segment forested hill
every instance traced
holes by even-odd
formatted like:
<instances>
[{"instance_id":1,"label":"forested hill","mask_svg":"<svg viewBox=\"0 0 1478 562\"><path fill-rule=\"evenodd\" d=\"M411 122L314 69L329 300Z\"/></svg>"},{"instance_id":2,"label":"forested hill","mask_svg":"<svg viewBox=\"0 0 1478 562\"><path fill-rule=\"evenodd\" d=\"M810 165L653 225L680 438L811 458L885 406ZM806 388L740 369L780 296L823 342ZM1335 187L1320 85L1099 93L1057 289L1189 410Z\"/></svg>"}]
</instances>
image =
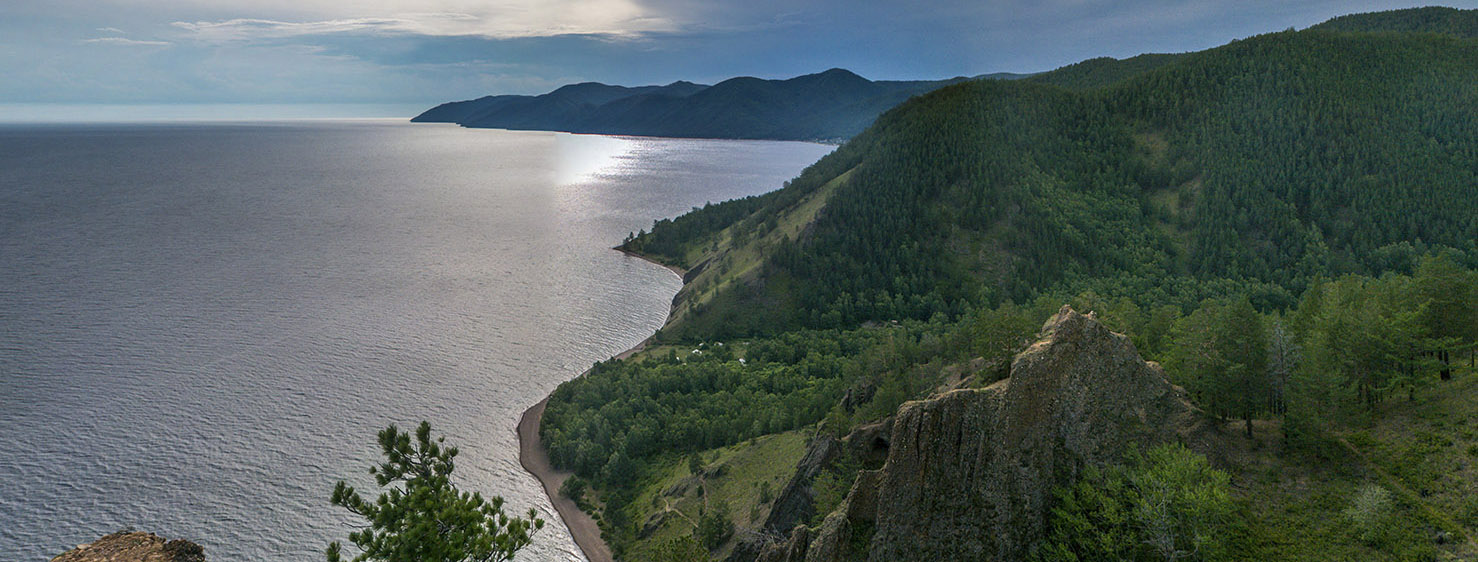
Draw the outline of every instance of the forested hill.
<instances>
[{"instance_id":1,"label":"forested hill","mask_svg":"<svg viewBox=\"0 0 1478 562\"><path fill-rule=\"evenodd\" d=\"M1379 12L1346 15L1312 26L1313 30L1353 32L1424 32L1448 34L1468 38L1478 37L1478 18L1473 17L1472 12L1445 7L1425 7ZM1107 86L1176 61L1190 55L1190 53L1151 53L1120 60L1107 57L1094 58L1030 77L1032 81L1076 89L1084 89Z\"/></svg>"},{"instance_id":2,"label":"forested hill","mask_svg":"<svg viewBox=\"0 0 1478 562\"><path fill-rule=\"evenodd\" d=\"M932 81L872 81L840 68L784 80L769 80L747 77L734 78L709 86L680 81L669 85L630 88L593 83L570 85L540 96L490 96L473 100L442 104L414 118L413 122L447 122L472 127L674 137L798 140L847 139L866 128L883 112L912 97L967 78ZM1019 75L999 74L986 78L1015 78Z\"/></svg>"},{"instance_id":3,"label":"forested hill","mask_svg":"<svg viewBox=\"0 0 1478 562\"><path fill-rule=\"evenodd\" d=\"M589 106L597 106L628 97L648 95L653 96L683 97L704 89L709 86L680 81L664 86L651 86L631 88L591 82L567 85L546 94L538 96L509 95L487 96L473 100L444 103L413 118L412 122L462 123L495 114L518 123L533 126L544 122L563 118L570 112Z\"/></svg>"},{"instance_id":4,"label":"forested hill","mask_svg":"<svg viewBox=\"0 0 1478 562\"><path fill-rule=\"evenodd\" d=\"M1262 308L1288 307L1318 276L1410 270L1417 255L1442 247L1453 248L1472 267L1478 257L1478 41L1451 30L1472 29L1478 10L1408 10L1337 19L1318 28L1261 35L1198 53L1080 64L1021 81L970 81L920 96L886 113L872 126L775 193L698 209L629 241L624 247L694 270L666 334L710 337L958 314L967 308L1032 298L1046 291L1095 291L1148 303L1189 305L1207 297L1244 293ZM1406 29L1441 33L1356 32L1333 29Z\"/></svg>"},{"instance_id":5,"label":"forested hill","mask_svg":"<svg viewBox=\"0 0 1478 562\"><path fill-rule=\"evenodd\" d=\"M1426 7L1373 13L1355 14L1339 17L1317 25L1312 28L1333 31L1378 31L1401 32L1424 32L1441 33L1470 38L1478 37L1478 18L1473 17L1473 10L1463 10L1447 7Z\"/></svg>"}]
</instances>

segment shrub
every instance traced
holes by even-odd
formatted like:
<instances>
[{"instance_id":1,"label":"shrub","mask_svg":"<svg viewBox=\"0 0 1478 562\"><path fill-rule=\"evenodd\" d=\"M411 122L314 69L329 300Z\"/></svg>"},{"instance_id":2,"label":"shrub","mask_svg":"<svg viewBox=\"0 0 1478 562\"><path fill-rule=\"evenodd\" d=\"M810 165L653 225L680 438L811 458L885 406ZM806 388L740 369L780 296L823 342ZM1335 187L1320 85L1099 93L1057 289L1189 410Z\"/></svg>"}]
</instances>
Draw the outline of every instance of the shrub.
<instances>
[{"instance_id":1,"label":"shrub","mask_svg":"<svg viewBox=\"0 0 1478 562\"><path fill-rule=\"evenodd\" d=\"M1366 485L1359 490L1347 508L1343 511L1343 515L1350 521L1352 530L1360 540L1371 546L1376 547L1383 545L1389 537L1395 504L1394 498L1390 491L1377 485Z\"/></svg>"}]
</instances>

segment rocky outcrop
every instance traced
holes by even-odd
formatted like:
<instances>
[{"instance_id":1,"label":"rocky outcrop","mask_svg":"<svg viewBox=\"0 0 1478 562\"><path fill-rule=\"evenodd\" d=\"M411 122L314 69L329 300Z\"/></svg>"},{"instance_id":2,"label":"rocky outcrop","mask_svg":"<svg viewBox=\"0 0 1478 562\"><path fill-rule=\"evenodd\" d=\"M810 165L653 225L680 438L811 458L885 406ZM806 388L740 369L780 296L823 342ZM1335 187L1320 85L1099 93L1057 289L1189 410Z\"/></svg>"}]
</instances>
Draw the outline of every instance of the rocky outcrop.
<instances>
[{"instance_id":1,"label":"rocky outcrop","mask_svg":"<svg viewBox=\"0 0 1478 562\"><path fill-rule=\"evenodd\" d=\"M860 463L864 468L875 469L881 466L886 460L888 453L892 430L893 418L889 417L882 421L857 426L842 440L844 453L848 457Z\"/></svg>"},{"instance_id":2,"label":"rocky outcrop","mask_svg":"<svg viewBox=\"0 0 1478 562\"><path fill-rule=\"evenodd\" d=\"M810 520L815 514L813 483L818 476L844 454L844 443L828 435L820 434L810 438L805 455L797 464L794 474L776 497L768 515L758 528L741 536L724 561L729 562L755 562L768 552L771 557L778 556L773 551L785 549L785 538L796 529L804 530L804 523Z\"/></svg>"},{"instance_id":3,"label":"rocky outcrop","mask_svg":"<svg viewBox=\"0 0 1478 562\"><path fill-rule=\"evenodd\" d=\"M792 560L804 560L806 555L810 540L810 536L808 528L804 526L797 526L787 541L772 545L761 553L757 559L758 562L782 562Z\"/></svg>"},{"instance_id":4,"label":"rocky outcrop","mask_svg":"<svg viewBox=\"0 0 1478 562\"><path fill-rule=\"evenodd\" d=\"M819 435L812 439L806 454L798 464L796 472L777 496L772 508L761 529L768 533L786 535L798 524L808 521L815 514L812 484L817 476L836 459L842 452L841 444L834 437Z\"/></svg>"},{"instance_id":5,"label":"rocky outcrop","mask_svg":"<svg viewBox=\"0 0 1478 562\"><path fill-rule=\"evenodd\" d=\"M204 562L205 558L202 547L189 541L178 539L169 541L152 533L134 532L117 532L103 537L91 543L80 545L74 549L53 558L50 562Z\"/></svg>"},{"instance_id":6,"label":"rocky outcrop","mask_svg":"<svg viewBox=\"0 0 1478 562\"><path fill-rule=\"evenodd\" d=\"M1039 341L1013 359L1009 377L985 388L953 390L930 399L905 403L895 417L885 465L877 471L863 471L843 504L805 541L805 534L764 553L763 560L800 561L787 553L803 553L804 560L815 562L850 560L1024 560L1043 533L1052 489L1074 480L1083 467L1119 461L1128 443L1148 444L1173 440L1193 443L1214 438L1214 429L1188 401L1183 390L1168 383L1158 365L1143 361L1128 338L1110 331L1093 318L1064 307L1045 324Z\"/></svg>"}]
</instances>

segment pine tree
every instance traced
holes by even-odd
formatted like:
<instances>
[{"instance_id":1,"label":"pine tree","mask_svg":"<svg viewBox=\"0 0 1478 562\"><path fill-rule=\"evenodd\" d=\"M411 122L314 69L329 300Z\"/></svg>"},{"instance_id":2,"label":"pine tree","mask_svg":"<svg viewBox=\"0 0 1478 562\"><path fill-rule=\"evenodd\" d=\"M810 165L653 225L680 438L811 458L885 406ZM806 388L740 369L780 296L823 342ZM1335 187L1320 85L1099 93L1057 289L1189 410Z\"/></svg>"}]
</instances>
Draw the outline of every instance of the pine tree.
<instances>
[{"instance_id":1,"label":"pine tree","mask_svg":"<svg viewBox=\"0 0 1478 562\"><path fill-rule=\"evenodd\" d=\"M516 552L530 543L532 534L545 524L531 508L525 518L511 517L503 513L503 498L495 496L486 502L479 493L460 492L450 481L458 449L442 446L444 436L432 441L430 423L423 421L416 432L414 446L410 436L392 425L379 433L379 442L386 461L370 470L380 487L389 489L372 502L366 502L354 488L341 481L335 487L330 501L369 521L369 527L350 533L349 540L362 551L353 561L420 562L503 562L511 559ZM333 541L325 552L328 562L339 562L342 558L342 544Z\"/></svg>"}]
</instances>

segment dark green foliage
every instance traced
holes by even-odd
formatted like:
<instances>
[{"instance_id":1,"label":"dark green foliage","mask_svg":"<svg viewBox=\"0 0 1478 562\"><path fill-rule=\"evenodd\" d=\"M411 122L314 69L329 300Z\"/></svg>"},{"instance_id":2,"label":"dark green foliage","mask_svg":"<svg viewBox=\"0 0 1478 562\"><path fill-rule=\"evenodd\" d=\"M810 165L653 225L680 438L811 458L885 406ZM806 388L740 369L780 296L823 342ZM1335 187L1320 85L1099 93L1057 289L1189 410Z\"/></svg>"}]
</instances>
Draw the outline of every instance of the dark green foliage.
<instances>
[{"instance_id":1,"label":"dark green foliage","mask_svg":"<svg viewBox=\"0 0 1478 562\"><path fill-rule=\"evenodd\" d=\"M1054 494L1056 505L1051 511L1048 537L1040 547L1038 560L1058 562L1114 562L1133 559L1143 547L1137 533L1132 504L1137 499L1128 481L1125 467L1116 465L1102 468L1091 466L1085 469L1078 482L1069 488L1057 489Z\"/></svg>"},{"instance_id":2,"label":"dark green foliage","mask_svg":"<svg viewBox=\"0 0 1478 562\"><path fill-rule=\"evenodd\" d=\"M710 551L715 550L724 544L734 533L734 523L728 505L723 503L717 503L705 512L700 518L695 532L695 536L699 543Z\"/></svg>"},{"instance_id":3,"label":"dark green foliage","mask_svg":"<svg viewBox=\"0 0 1478 562\"><path fill-rule=\"evenodd\" d=\"M588 481L576 475L572 475L560 486L560 494L570 499L582 510L587 510L591 509L591 504L586 500L585 495L589 485Z\"/></svg>"},{"instance_id":4,"label":"dark green foliage","mask_svg":"<svg viewBox=\"0 0 1478 562\"><path fill-rule=\"evenodd\" d=\"M613 361L596 364L588 374L561 385L551 396L540 425L541 436L556 467L572 470L603 491L621 490L640 480L651 460L663 454L685 453L689 471L696 474L704 468L698 452L737 443L754 437L812 425L831 414L838 420L833 429L844 432L852 423L889 416L900 404L930 391L944 366L979 357L1001 370L1055 308L1046 299L1039 308L1010 306L971 312L966 321L954 324L917 322L848 331L799 331L743 343L701 345L638 361ZM620 493L602 496L608 504L623 505ZM745 347L743 362L733 356L735 347ZM1000 376L995 372L976 374L993 381Z\"/></svg>"},{"instance_id":5,"label":"dark green foliage","mask_svg":"<svg viewBox=\"0 0 1478 562\"><path fill-rule=\"evenodd\" d=\"M554 464L605 484L627 485L640 475L642 461L658 452L695 452L732 444L749 438L810 425L820 419L842 394L843 348L833 340L818 339L813 343L798 334L752 349L745 363L712 351L648 359L640 362L612 361L597 364L588 375L560 386L551 396L541 424L541 434Z\"/></svg>"},{"instance_id":6,"label":"dark green foliage","mask_svg":"<svg viewBox=\"0 0 1478 562\"><path fill-rule=\"evenodd\" d=\"M984 350L974 335L1004 321L1012 326L998 330L1018 347L1040 324L1013 307L1006 322L994 311L980 311L971 324L910 323L891 327L847 331L798 331L747 343L744 362L733 357L734 345L707 345L637 361L609 361L596 364L588 375L563 384L551 395L539 429L554 464L602 484L627 483L640 476L643 461L658 453L693 453L741 442L750 438L812 425L838 405L844 393L852 386L888 387L887 381L904 376L913 382L886 406L869 409L885 416L903 400L916 398L944 362L982 355L1007 358L1016 351L1000 343L984 343L995 347ZM690 468L702 469L702 460L690 455ZM919 371L916 366L932 362L931 371ZM859 407L877 399L854 399ZM627 465L613 468L613 460Z\"/></svg>"},{"instance_id":7,"label":"dark green foliage","mask_svg":"<svg viewBox=\"0 0 1478 562\"><path fill-rule=\"evenodd\" d=\"M809 524L813 527L818 527L821 523L846 497L857 478L861 468L855 459L848 457L839 460L824 470L813 480L812 487L813 504L815 512Z\"/></svg>"},{"instance_id":8,"label":"dark green foliage","mask_svg":"<svg viewBox=\"0 0 1478 562\"><path fill-rule=\"evenodd\" d=\"M1112 123L1082 100L1058 89L1015 82L983 81L950 87L920 98L884 116L874 133L858 139L873 155L858 166L851 180L835 193L807 239L779 247L770 259L772 271L798 280L793 289L805 325L838 324L844 326L867 320L926 319L940 313L956 317L967 303L991 303L1004 297L1023 298L1059 279L1132 262L1129 250L1169 246L1159 235L1141 227L1136 192L1123 181L1101 176L1099 154L1118 153L1127 158L1132 143L1127 129ZM970 254L992 253L986 285L971 281L975 265L957 261L961 243L970 247ZM975 232L994 230L990 239L974 240Z\"/></svg>"},{"instance_id":9,"label":"dark green foliage","mask_svg":"<svg viewBox=\"0 0 1478 562\"><path fill-rule=\"evenodd\" d=\"M774 199L776 192L762 196L753 196L726 201L717 205L710 203L701 208L695 207L689 212L674 219L661 219L654 223L651 236L644 232L639 236L627 239L619 248L626 251L637 252L670 264L688 267L694 266L684 260L688 248L687 241L702 241L738 221L753 214L769 200Z\"/></svg>"},{"instance_id":10,"label":"dark green foliage","mask_svg":"<svg viewBox=\"0 0 1478 562\"><path fill-rule=\"evenodd\" d=\"M969 308L1028 301L1045 292L1092 290L1107 297L1128 296L1143 308L1171 305L1187 309L1204 299L1243 294L1260 310L1290 307L1319 274L1408 272L1417 256L1446 246L1468 267L1478 259L1478 109L1478 41L1439 34L1349 33L1314 30L1263 35L1199 53L1144 59L1098 86L1072 90L1051 86L1053 72L1024 81L977 81L943 88L897 107L769 200L713 205L698 228L661 225L629 246L673 260L719 228L764 229L765 217L844 172L853 171L805 233L769 251L760 282L733 285L708 314L729 319L764 318L733 333L773 333L797 327L846 327L869 321L958 317ZM737 328L729 322L711 322L690 338Z\"/></svg>"},{"instance_id":11,"label":"dark green foliage","mask_svg":"<svg viewBox=\"0 0 1478 562\"><path fill-rule=\"evenodd\" d=\"M1251 422L1255 415L1271 410L1268 398L1274 387L1267 365L1269 339L1264 329L1263 320L1245 297L1223 301L1208 301L1190 315L1175 323L1172 335L1176 345L1167 358L1166 367L1174 380L1186 388L1203 408L1216 416L1242 418L1246 423L1247 437L1253 436Z\"/></svg>"},{"instance_id":12,"label":"dark green foliage","mask_svg":"<svg viewBox=\"0 0 1478 562\"><path fill-rule=\"evenodd\" d=\"M1420 321L1429 305L1412 290L1410 277L1388 276L1377 279L1354 276L1347 276L1312 287L1297 312L1307 326L1305 341L1310 343L1312 368L1337 375L1345 387L1352 388L1365 408L1372 409L1396 390L1411 390L1430 381L1427 331Z\"/></svg>"},{"instance_id":13,"label":"dark green foliage","mask_svg":"<svg viewBox=\"0 0 1478 562\"><path fill-rule=\"evenodd\" d=\"M386 461L370 470L379 486L391 488L372 502L365 501L354 488L341 481L335 487L330 501L367 520L368 527L349 534L350 541L362 551L354 561L423 562L485 562L510 560L517 551L529 544L531 533L543 527L543 522L531 508L526 518L511 517L503 513L503 498L496 496L486 502L479 493L460 492L450 480L458 450L454 447L442 448L443 437L432 440L430 424L423 421L416 432L414 446L409 434L400 432L394 424L379 433L379 442ZM327 548L326 557L331 562L341 560L341 544L335 541Z\"/></svg>"},{"instance_id":14,"label":"dark green foliage","mask_svg":"<svg viewBox=\"0 0 1478 562\"><path fill-rule=\"evenodd\" d=\"M692 536L681 536L667 541L659 546L653 556L652 562L706 562L710 559L707 553Z\"/></svg>"},{"instance_id":15,"label":"dark green foliage","mask_svg":"<svg viewBox=\"0 0 1478 562\"><path fill-rule=\"evenodd\" d=\"M1426 347L1442 365L1441 378L1445 380L1451 378L1454 355L1463 349L1472 350L1478 341L1478 273L1467 271L1447 253L1423 257L1413 279L1415 298L1427 305L1419 320L1432 341Z\"/></svg>"},{"instance_id":16,"label":"dark green foliage","mask_svg":"<svg viewBox=\"0 0 1478 562\"><path fill-rule=\"evenodd\" d=\"M1478 54L1478 43L1433 35L1371 35L1303 32L1265 35L1201 53L1106 91L1107 100L1150 129L1165 129L1169 150L1196 164L1194 219L1188 251L1190 271L1202 277L1257 278L1298 293L1319 270L1372 271L1370 261L1384 246L1418 240L1457 247L1471 247L1475 236L1474 172L1478 159L1467 147L1478 139L1477 68L1469 62Z\"/></svg>"},{"instance_id":17,"label":"dark green foliage","mask_svg":"<svg viewBox=\"0 0 1478 562\"><path fill-rule=\"evenodd\" d=\"M731 200L715 204L706 204L674 219L662 219L655 221L651 231L626 241L620 248L652 257L662 262L691 268L699 264L687 262L687 254L692 249L705 247L717 233L733 225L737 237L753 236L766 226L766 221L794 205L835 177L844 173L859 161L861 153L853 143L841 147L828 156L809 166L795 179L785 183L781 189L761 195Z\"/></svg>"},{"instance_id":18,"label":"dark green foliage","mask_svg":"<svg viewBox=\"0 0 1478 562\"><path fill-rule=\"evenodd\" d=\"M1158 446L1143 454L1131 451L1125 465L1087 468L1076 484L1055 491L1056 506L1050 511L1048 535L1039 549L1037 559L1056 562L1194 560L1233 560L1236 553L1230 551L1232 505L1228 474L1210 467L1205 458L1177 444Z\"/></svg>"},{"instance_id":19,"label":"dark green foliage","mask_svg":"<svg viewBox=\"0 0 1478 562\"><path fill-rule=\"evenodd\" d=\"M1105 57L1096 58L1069 65L1049 72L1031 77L1027 80L1073 89L1088 89L1109 86L1176 61L1187 55L1181 54L1144 54L1121 60Z\"/></svg>"},{"instance_id":20,"label":"dark green foliage","mask_svg":"<svg viewBox=\"0 0 1478 562\"><path fill-rule=\"evenodd\" d=\"M1424 7L1371 13L1355 14L1338 17L1310 28L1332 31L1361 32L1431 32L1448 34L1469 38L1478 37L1478 17L1474 17L1475 10L1462 10L1446 7Z\"/></svg>"}]
</instances>

